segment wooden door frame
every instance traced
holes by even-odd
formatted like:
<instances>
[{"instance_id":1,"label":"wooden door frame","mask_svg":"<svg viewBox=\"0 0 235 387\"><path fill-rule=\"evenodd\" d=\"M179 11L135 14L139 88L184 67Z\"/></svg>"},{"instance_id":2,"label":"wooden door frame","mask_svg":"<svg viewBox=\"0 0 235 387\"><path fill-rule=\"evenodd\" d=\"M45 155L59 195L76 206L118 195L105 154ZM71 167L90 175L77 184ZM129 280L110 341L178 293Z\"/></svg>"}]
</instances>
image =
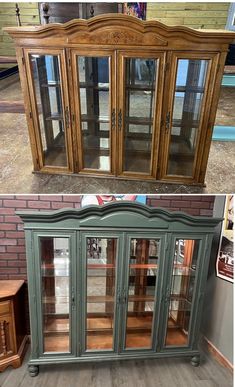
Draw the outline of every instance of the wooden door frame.
<instances>
[{"instance_id":1,"label":"wooden door frame","mask_svg":"<svg viewBox=\"0 0 235 387\"><path fill-rule=\"evenodd\" d=\"M82 47L83 48L73 48L69 49L71 57L71 71L69 75L70 81L73 85L72 92L72 98L74 105L74 131L76 132L75 136L77 140L76 142L77 154L77 162L78 164L75 171L80 174L89 174L93 175L95 174L107 176L115 175L116 171L115 169L116 147L116 130L115 123L117 122L116 117L116 98L115 91L116 87L115 72L115 52L111 49L100 49L89 47L89 50ZM84 168L83 153L83 145L81 123L81 111L79 87L79 81L77 69L77 56L92 57L109 57L109 100L110 134L110 171L97 170L89 168ZM114 128L112 124L112 114L114 111Z\"/></svg>"},{"instance_id":2,"label":"wooden door frame","mask_svg":"<svg viewBox=\"0 0 235 387\"><path fill-rule=\"evenodd\" d=\"M71 151L72 147L71 118L70 119L69 99L67 79L66 54L65 49L41 48L23 48L24 53L24 57L26 69L26 73L28 86L28 90L31 103L31 116L33 121L34 129L35 142L38 152L38 161L39 167L42 172L55 173L62 173L60 172L72 173L74 169L74 160L73 155ZM63 121L65 137L65 141L67 162L67 167L59 166L50 166L44 164L43 149L41 135L41 131L38 112L36 94L35 90L35 86L31 69L29 57L30 54L47 55L53 55L58 57L60 75L61 89L61 102L63 113ZM66 124L65 111L68 108L69 122L69 128Z\"/></svg>"},{"instance_id":3,"label":"wooden door frame","mask_svg":"<svg viewBox=\"0 0 235 387\"><path fill-rule=\"evenodd\" d=\"M164 127L161 134L163 150L161 154L161 162L160 179L163 181L169 182L173 180L176 182L195 183L199 181L201 170L200 171L202 157L205 150L206 136L207 131L211 105L215 84L219 58L220 54L213 52L203 52L193 51L189 52L185 51L173 51L169 53L170 59L170 64L167 71L169 73L166 79L166 83L169 82L164 98L164 104L165 108L164 113ZM192 176L178 175L171 175L167 174L168 160L171 137L172 121L176 83L177 71L177 63L179 59L191 60L189 59L207 60L209 61L208 66L201 110L194 157L193 168L193 172ZM166 116L170 111L170 122L169 129L166 128Z\"/></svg>"},{"instance_id":4,"label":"wooden door frame","mask_svg":"<svg viewBox=\"0 0 235 387\"><path fill-rule=\"evenodd\" d=\"M160 135L161 119L163 100L164 69L166 57L166 51L162 50L157 50L117 49L117 73L119 77L119 82L117 82L117 111L122 113L122 123L121 128L118 129L118 145L117 149L119 156L117 173L119 177L149 179L151 180L156 179L157 171L157 165ZM157 76L154 96L155 100L154 105L153 119L152 142L150 169L150 174L124 171L124 137L125 129L124 131L125 103L125 58L158 59Z\"/></svg>"}]
</instances>

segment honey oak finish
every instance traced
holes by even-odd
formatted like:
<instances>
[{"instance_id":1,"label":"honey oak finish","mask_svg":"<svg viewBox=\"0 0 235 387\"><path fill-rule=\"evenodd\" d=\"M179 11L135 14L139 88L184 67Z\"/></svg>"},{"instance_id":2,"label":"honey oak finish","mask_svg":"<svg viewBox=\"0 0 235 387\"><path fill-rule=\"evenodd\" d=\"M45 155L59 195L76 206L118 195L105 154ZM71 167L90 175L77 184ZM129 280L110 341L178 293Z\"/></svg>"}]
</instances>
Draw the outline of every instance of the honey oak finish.
<instances>
[{"instance_id":1,"label":"honey oak finish","mask_svg":"<svg viewBox=\"0 0 235 387\"><path fill-rule=\"evenodd\" d=\"M199 365L200 357L198 346L204 294L206 287L207 274L214 229L223 219L190 216L182 212L170 212L160 208L153 208L137 203L124 201L111 203L101 206L90 206L80 209L65 209L47 212L21 211L16 212L24 222L26 241L31 333L31 358L29 362L29 372L31 376L37 376L40 364L48 364L171 357L189 357L194 366Z\"/></svg>"},{"instance_id":2,"label":"honey oak finish","mask_svg":"<svg viewBox=\"0 0 235 387\"><path fill-rule=\"evenodd\" d=\"M235 33L223 30L194 30L190 28L178 26L172 27L153 20L143 21L130 16L119 14L105 14L86 20L78 19L62 24L51 24L40 26L8 27L4 29L14 38L24 99L33 159L34 171L49 173L71 173L115 177L127 179L145 179L169 182L204 185L204 181L224 66L229 44L235 40ZM110 141L109 148L110 168L106 170L96 167L86 167L84 163L84 151L81 106L79 77L77 71L77 56L101 58L105 56L109 58L109 107L108 118L109 132L105 134L103 140L109 136ZM36 99L34 82L30 66L30 55L57 55L59 60L62 109L62 118L65 135L67 166L54 166L46 164L40 131L39 114ZM145 139L150 142L150 154L147 158L145 171L140 168L125 170L125 157L134 150L124 150L125 128L128 124L126 115L129 102L126 99L126 64L132 58L137 64L143 61L150 67L147 59L156 60L156 77L154 89L150 92L146 86L137 87L139 94L143 88L145 94L150 93L154 101L153 106L150 137L145 133L128 133L129 139L127 144L139 137L144 145ZM177 72L182 59L190 64L185 89L176 85ZM180 124L174 116L175 93L179 95L183 91L188 99L184 100L183 116ZM140 160L146 158L143 150L142 153L135 152L136 162L141 164ZM203 87L199 85L202 80L198 68L200 62L201 69L205 71ZM188 159L190 164L189 169L181 170ZM192 114L198 109L198 118L193 121ZM94 149L90 148L90 156L94 158ZM99 150L103 156L107 155L107 150ZM192 111L190 115L187 111L187 103ZM170 169L170 162L178 164ZM130 87L130 94L136 89ZM141 127L141 117L137 124ZM198 88L193 84L198 81ZM200 103L198 97L199 93L201 97Z\"/></svg>"},{"instance_id":3,"label":"honey oak finish","mask_svg":"<svg viewBox=\"0 0 235 387\"><path fill-rule=\"evenodd\" d=\"M24 280L1 280L0 283L0 371L4 371L4 369L11 365L13 368L17 368L21 365L27 345L26 345L28 336L26 334L24 307L23 288Z\"/></svg>"}]
</instances>

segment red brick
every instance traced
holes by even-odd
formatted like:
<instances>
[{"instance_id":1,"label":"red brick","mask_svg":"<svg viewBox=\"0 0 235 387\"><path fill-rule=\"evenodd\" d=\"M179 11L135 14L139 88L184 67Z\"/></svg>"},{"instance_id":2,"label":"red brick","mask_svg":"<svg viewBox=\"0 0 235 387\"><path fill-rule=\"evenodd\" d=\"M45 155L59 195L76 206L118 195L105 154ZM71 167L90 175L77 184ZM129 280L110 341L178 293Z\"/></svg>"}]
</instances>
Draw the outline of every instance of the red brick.
<instances>
[{"instance_id":1,"label":"red brick","mask_svg":"<svg viewBox=\"0 0 235 387\"><path fill-rule=\"evenodd\" d=\"M10 232L6 232L6 238L24 238L25 235L23 231L8 231Z\"/></svg>"},{"instance_id":2,"label":"red brick","mask_svg":"<svg viewBox=\"0 0 235 387\"><path fill-rule=\"evenodd\" d=\"M19 272L23 274L27 274L27 269L25 268L20 268Z\"/></svg>"},{"instance_id":3,"label":"red brick","mask_svg":"<svg viewBox=\"0 0 235 387\"><path fill-rule=\"evenodd\" d=\"M69 202L80 203L81 201L82 196L80 195L67 195L63 196L63 201Z\"/></svg>"},{"instance_id":4,"label":"red brick","mask_svg":"<svg viewBox=\"0 0 235 387\"><path fill-rule=\"evenodd\" d=\"M25 251L25 247L23 246L7 246L7 252L11 252L15 253L13 252L20 253L24 253Z\"/></svg>"},{"instance_id":5,"label":"red brick","mask_svg":"<svg viewBox=\"0 0 235 387\"><path fill-rule=\"evenodd\" d=\"M206 209L210 208L210 202L198 202L192 201L191 203L191 207L194 208L202 208Z\"/></svg>"},{"instance_id":6,"label":"red brick","mask_svg":"<svg viewBox=\"0 0 235 387\"><path fill-rule=\"evenodd\" d=\"M13 208L0 208L0 214L5 215L14 215L15 213L15 209Z\"/></svg>"},{"instance_id":7,"label":"red brick","mask_svg":"<svg viewBox=\"0 0 235 387\"><path fill-rule=\"evenodd\" d=\"M75 208L81 208L81 203L73 203L75 204Z\"/></svg>"},{"instance_id":8,"label":"red brick","mask_svg":"<svg viewBox=\"0 0 235 387\"><path fill-rule=\"evenodd\" d=\"M27 278L28 277L24 274L10 274L8 277L8 279L17 280L26 280Z\"/></svg>"},{"instance_id":9,"label":"red brick","mask_svg":"<svg viewBox=\"0 0 235 387\"><path fill-rule=\"evenodd\" d=\"M16 199L23 200L38 200L38 195L32 195L28 194L30 195L16 195Z\"/></svg>"},{"instance_id":10,"label":"red brick","mask_svg":"<svg viewBox=\"0 0 235 387\"><path fill-rule=\"evenodd\" d=\"M1 193L1 198L4 199L14 199L15 197L15 195L2 195Z\"/></svg>"},{"instance_id":11,"label":"red brick","mask_svg":"<svg viewBox=\"0 0 235 387\"><path fill-rule=\"evenodd\" d=\"M181 200L194 201L201 201L202 197L201 195L182 195L181 198Z\"/></svg>"},{"instance_id":12,"label":"red brick","mask_svg":"<svg viewBox=\"0 0 235 387\"><path fill-rule=\"evenodd\" d=\"M26 201L24 200L4 200L3 203L4 207L12 207L16 208L17 207L22 208L26 208L27 206Z\"/></svg>"},{"instance_id":13,"label":"red brick","mask_svg":"<svg viewBox=\"0 0 235 387\"><path fill-rule=\"evenodd\" d=\"M0 246L0 253L5 252L6 249L5 246Z\"/></svg>"},{"instance_id":14,"label":"red brick","mask_svg":"<svg viewBox=\"0 0 235 387\"><path fill-rule=\"evenodd\" d=\"M6 260L4 261L5 260L0 260L0 267L4 267L7 266L7 261Z\"/></svg>"},{"instance_id":15,"label":"red brick","mask_svg":"<svg viewBox=\"0 0 235 387\"><path fill-rule=\"evenodd\" d=\"M5 259L9 260L12 259L14 260L18 258L18 255L13 253L1 253L0 256L0 261L1 259Z\"/></svg>"},{"instance_id":16,"label":"red brick","mask_svg":"<svg viewBox=\"0 0 235 387\"><path fill-rule=\"evenodd\" d=\"M19 216L15 216L17 215L13 216L5 216L5 222L8 223L23 223Z\"/></svg>"},{"instance_id":17,"label":"red brick","mask_svg":"<svg viewBox=\"0 0 235 387\"><path fill-rule=\"evenodd\" d=\"M0 280L5 280L9 279L7 274L1 274L0 272Z\"/></svg>"},{"instance_id":18,"label":"red brick","mask_svg":"<svg viewBox=\"0 0 235 387\"><path fill-rule=\"evenodd\" d=\"M17 240L15 239L0 239L0 245L4 245L6 246L10 245L13 246L17 244Z\"/></svg>"},{"instance_id":19,"label":"red brick","mask_svg":"<svg viewBox=\"0 0 235 387\"><path fill-rule=\"evenodd\" d=\"M18 245L25 246L25 239L18 239Z\"/></svg>"},{"instance_id":20,"label":"red brick","mask_svg":"<svg viewBox=\"0 0 235 387\"><path fill-rule=\"evenodd\" d=\"M70 202L55 202L53 203L52 201L52 208L55 209L66 208L70 208L72 207Z\"/></svg>"},{"instance_id":21,"label":"red brick","mask_svg":"<svg viewBox=\"0 0 235 387\"><path fill-rule=\"evenodd\" d=\"M40 195L40 200L47 201L62 201L62 196L60 195Z\"/></svg>"},{"instance_id":22,"label":"red brick","mask_svg":"<svg viewBox=\"0 0 235 387\"><path fill-rule=\"evenodd\" d=\"M8 266L24 267L26 267L26 262L21 260L22 261L16 260L18 261L13 260L15 261L8 261Z\"/></svg>"},{"instance_id":23,"label":"red brick","mask_svg":"<svg viewBox=\"0 0 235 387\"><path fill-rule=\"evenodd\" d=\"M212 216L212 210L206 209L201 209L200 211L200 215L203 216Z\"/></svg>"},{"instance_id":24,"label":"red brick","mask_svg":"<svg viewBox=\"0 0 235 387\"><path fill-rule=\"evenodd\" d=\"M6 274L15 273L15 274L19 272L18 268L12 268L8 267L6 268L1 268L1 273Z\"/></svg>"},{"instance_id":25,"label":"red brick","mask_svg":"<svg viewBox=\"0 0 235 387\"><path fill-rule=\"evenodd\" d=\"M23 254L18 254L18 258L21 260L26 260L26 254L25 253Z\"/></svg>"},{"instance_id":26,"label":"red brick","mask_svg":"<svg viewBox=\"0 0 235 387\"><path fill-rule=\"evenodd\" d=\"M215 196L205 195L203 195L202 198L203 202L204 201L214 202L215 198Z\"/></svg>"},{"instance_id":27,"label":"red brick","mask_svg":"<svg viewBox=\"0 0 235 387\"><path fill-rule=\"evenodd\" d=\"M171 202L171 206L173 207L177 207L181 208L185 207L189 207L189 203L188 201L184 201L172 200Z\"/></svg>"},{"instance_id":28,"label":"red brick","mask_svg":"<svg viewBox=\"0 0 235 387\"><path fill-rule=\"evenodd\" d=\"M28 203L28 207L31 208L40 209L38 208L43 209L49 209L50 207L50 202L42 201L29 201Z\"/></svg>"},{"instance_id":29,"label":"red brick","mask_svg":"<svg viewBox=\"0 0 235 387\"><path fill-rule=\"evenodd\" d=\"M0 216L0 223L2 223L4 219L4 217L2 216Z\"/></svg>"},{"instance_id":30,"label":"red brick","mask_svg":"<svg viewBox=\"0 0 235 387\"><path fill-rule=\"evenodd\" d=\"M0 230L16 230L16 224L12 224L8 223L10 224L6 223L2 223L4 224L0 224Z\"/></svg>"},{"instance_id":31,"label":"red brick","mask_svg":"<svg viewBox=\"0 0 235 387\"><path fill-rule=\"evenodd\" d=\"M171 202L170 201L170 200L154 199L152 199L151 202L151 206L156 207L170 207Z\"/></svg>"},{"instance_id":32,"label":"red brick","mask_svg":"<svg viewBox=\"0 0 235 387\"><path fill-rule=\"evenodd\" d=\"M184 212L190 215L199 216L200 214L200 209L186 208L184 208L183 211Z\"/></svg>"}]
</instances>

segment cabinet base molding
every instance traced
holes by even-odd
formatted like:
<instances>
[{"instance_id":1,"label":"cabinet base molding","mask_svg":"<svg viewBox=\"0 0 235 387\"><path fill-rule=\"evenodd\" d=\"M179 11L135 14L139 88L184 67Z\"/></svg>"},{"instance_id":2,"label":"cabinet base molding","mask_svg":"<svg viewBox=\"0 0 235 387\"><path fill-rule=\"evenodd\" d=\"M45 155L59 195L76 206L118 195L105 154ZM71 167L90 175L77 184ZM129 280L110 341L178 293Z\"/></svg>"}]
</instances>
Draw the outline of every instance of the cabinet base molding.
<instances>
[{"instance_id":1,"label":"cabinet base molding","mask_svg":"<svg viewBox=\"0 0 235 387\"><path fill-rule=\"evenodd\" d=\"M95 178L103 178L119 180L132 181L138 181L143 183L143 181L154 183L176 185L180 185L184 184L188 186L202 187L206 187L206 183L202 183L191 181L189 181L185 180L184 182L175 180L175 181L165 179L157 180L155 178L151 177L147 177L141 178L130 176L119 176L104 174L100 174L96 173ZM37 171L32 171L33 174L46 174L59 175L63 174L65 176L83 177L87 177L94 178L94 174L79 172L81 173L65 172L61 173L61 172L51 169L50 171L41 169L43 170Z\"/></svg>"},{"instance_id":2,"label":"cabinet base molding","mask_svg":"<svg viewBox=\"0 0 235 387\"><path fill-rule=\"evenodd\" d=\"M227 368L228 368L232 373L234 368L233 365L229 361L214 345L204 336L203 339L203 341L207 349L218 362L222 365Z\"/></svg>"},{"instance_id":3,"label":"cabinet base molding","mask_svg":"<svg viewBox=\"0 0 235 387\"><path fill-rule=\"evenodd\" d=\"M24 339L23 339L20 347L18 353L8 358L1 360L0 361L0 372L4 371L8 366L12 366L13 368L17 368L21 366L25 353L27 349L28 340L28 336L25 336Z\"/></svg>"}]
</instances>

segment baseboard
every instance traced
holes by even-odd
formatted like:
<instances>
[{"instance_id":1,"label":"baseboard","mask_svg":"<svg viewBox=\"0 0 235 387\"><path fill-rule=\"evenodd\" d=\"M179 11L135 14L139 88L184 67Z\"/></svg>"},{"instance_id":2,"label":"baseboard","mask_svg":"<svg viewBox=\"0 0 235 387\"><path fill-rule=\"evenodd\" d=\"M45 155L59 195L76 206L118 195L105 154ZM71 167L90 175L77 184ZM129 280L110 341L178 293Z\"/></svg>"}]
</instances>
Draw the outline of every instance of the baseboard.
<instances>
[{"instance_id":1,"label":"baseboard","mask_svg":"<svg viewBox=\"0 0 235 387\"><path fill-rule=\"evenodd\" d=\"M233 364L229 363L231 362L217 349L204 335L203 340L208 350L217 361L222 365L227 368L233 373L233 368L234 370Z\"/></svg>"}]
</instances>

